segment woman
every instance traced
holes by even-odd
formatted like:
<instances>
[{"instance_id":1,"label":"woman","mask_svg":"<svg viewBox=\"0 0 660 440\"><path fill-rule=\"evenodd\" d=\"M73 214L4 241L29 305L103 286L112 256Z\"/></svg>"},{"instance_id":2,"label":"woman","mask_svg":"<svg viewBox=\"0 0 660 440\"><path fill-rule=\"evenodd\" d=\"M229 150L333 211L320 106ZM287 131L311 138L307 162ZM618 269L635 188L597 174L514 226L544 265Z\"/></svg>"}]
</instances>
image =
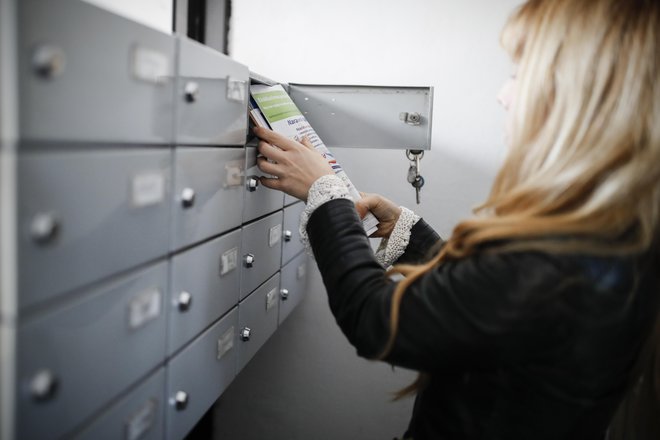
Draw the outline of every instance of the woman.
<instances>
[{"instance_id":1,"label":"woman","mask_svg":"<svg viewBox=\"0 0 660 440\"><path fill-rule=\"evenodd\" d=\"M660 438L643 420L658 420L654 362L657 338L651 336L657 314L660 285L658 252L660 205L660 3L656 0L529 0L512 16L503 33L503 42L518 70L499 97L508 112L507 122L509 151L488 198L472 218L460 222L444 243L422 219L379 196L368 196L357 203L357 212L371 211L382 221L377 235L388 239L375 257L354 206L342 184L321 156L310 147L258 129L261 170L276 177L262 179L263 184L307 201L301 230L308 238L328 292L330 307L345 334L361 355L421 371L420 379L405 391L418 393L406 439L603 439L618 408L609 436L633 439ZM397 283L386 275L400 273L406 277ZM384 268L396 259L397 265L387 274Z\"/></svg>"}]
</instances>

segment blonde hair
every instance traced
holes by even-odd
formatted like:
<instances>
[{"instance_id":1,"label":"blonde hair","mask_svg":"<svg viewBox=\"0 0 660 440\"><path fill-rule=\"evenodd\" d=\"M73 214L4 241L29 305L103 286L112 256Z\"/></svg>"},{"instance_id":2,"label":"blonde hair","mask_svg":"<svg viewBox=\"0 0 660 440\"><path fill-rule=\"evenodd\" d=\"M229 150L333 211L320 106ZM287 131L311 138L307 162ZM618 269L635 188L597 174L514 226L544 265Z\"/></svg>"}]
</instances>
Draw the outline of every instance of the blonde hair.
<instances>
[{"instance_id":1,"label":"blonde hair","mask_svg":"<svg viewBox=\"0 0 660 440\"><path fill-rule=\"evenodd\" d=\"M390 336L381 358L391 350L396 336L401 299L409 286L422 276L447 260L463 258L475 252L483 243L499 243L496 251L535 250L557 253L579 252L600 255L628 255L647 251L658 237L660 205L660 2L652 0L531 0L521 6L510 18L502 34L502 43L518 66L518 88L508 155L495 180L488 199L475 210L475 217L460 222L440 252L425 265L397 265L390 273L398 273L407 277L398 284L392 299ZM415 390L417 384L401 391L401 396Z\"/></svg>"}]
</instances>

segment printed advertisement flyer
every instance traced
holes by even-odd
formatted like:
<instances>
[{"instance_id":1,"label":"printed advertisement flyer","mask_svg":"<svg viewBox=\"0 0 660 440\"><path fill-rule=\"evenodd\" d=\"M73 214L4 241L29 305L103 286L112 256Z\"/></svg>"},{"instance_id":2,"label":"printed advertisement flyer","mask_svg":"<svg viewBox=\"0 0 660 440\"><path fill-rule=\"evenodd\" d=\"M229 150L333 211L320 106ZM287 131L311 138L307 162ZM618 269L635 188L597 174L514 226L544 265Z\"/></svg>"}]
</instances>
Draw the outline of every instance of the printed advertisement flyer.
<instances>
[{"instance_id":1,"label":"printed advertisement flyer","mask_svg":"<svg viewBox=\"0 0 660 440\"><path fill-rule=\"evenodd\" d=\"M361 196L335 158L322 141L281 85L268 86L262 85L251 85L250 90L252 98L250 104L250 114L256 125L266 126L287 137L298 140L307 137L314 147L318 151L327 159L338 177L345 183L352 198L357 201ZM378 220L369 212L363 219L363 225L368 236L377 230Z\"/></svg>"}]
</instances>

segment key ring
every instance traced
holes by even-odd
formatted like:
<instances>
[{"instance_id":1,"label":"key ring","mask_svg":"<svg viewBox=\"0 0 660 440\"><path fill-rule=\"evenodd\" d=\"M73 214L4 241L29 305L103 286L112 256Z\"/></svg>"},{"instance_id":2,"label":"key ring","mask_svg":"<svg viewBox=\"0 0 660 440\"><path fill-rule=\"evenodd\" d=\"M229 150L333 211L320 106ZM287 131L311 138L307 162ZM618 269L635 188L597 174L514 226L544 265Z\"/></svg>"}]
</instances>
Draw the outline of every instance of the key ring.
<instances>
[{"instance_id":1,"label":"key ring","mask_svg":"<svg viewBox=\"0 0 660 440\"><path fill-rule=\"evenodd\" d=\"M422 150L406 150L406 156L408 160L412 162L416 161L417 157L417 155L420 161L422 159L424 155L424 151ZM417 151L420 153L413 153L413 151Z\"/></svg>"}]
</instances>

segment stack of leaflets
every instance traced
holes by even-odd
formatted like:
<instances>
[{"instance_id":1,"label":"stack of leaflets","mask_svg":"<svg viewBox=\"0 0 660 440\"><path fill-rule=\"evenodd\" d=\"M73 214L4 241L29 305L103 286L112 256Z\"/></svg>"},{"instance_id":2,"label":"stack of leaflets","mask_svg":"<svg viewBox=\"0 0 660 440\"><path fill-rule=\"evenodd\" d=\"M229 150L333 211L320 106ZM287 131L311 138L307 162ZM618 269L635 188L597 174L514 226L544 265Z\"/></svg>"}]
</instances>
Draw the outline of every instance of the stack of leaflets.
<instances>
[{"instance_id":1,"label":"stack of leaflets","mask_svg":"<svg viewBox=\"0 0 660 440\"><path fill-rule=\"evenodd\" d=\"M299 140L307 137L316 150L320 152L329 162L337 176L345 183L352 198L356 200L361 198L359 191L354 186L342 168L294 103L281 85L268 86L264 85L251 85L250 90L251 98L249 104L249 114L255 125L268 128L289 138ZM373 214L367 213L362 222L368 236L377 230L378 220Z\"/></svg>"}]
</instances>

